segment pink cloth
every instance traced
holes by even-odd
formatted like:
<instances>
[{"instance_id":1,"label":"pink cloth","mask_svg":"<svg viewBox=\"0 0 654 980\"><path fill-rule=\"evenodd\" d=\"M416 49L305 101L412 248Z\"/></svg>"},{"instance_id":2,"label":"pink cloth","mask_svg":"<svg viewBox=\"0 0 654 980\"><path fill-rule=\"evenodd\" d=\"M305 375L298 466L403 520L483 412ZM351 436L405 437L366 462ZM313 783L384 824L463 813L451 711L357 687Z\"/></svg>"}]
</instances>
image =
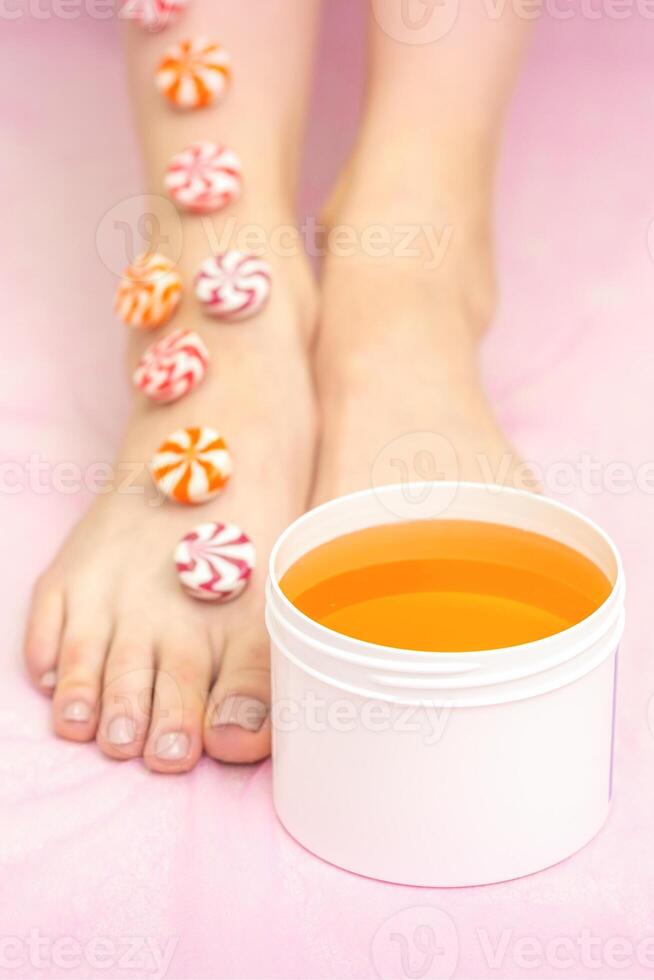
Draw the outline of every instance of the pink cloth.
<instances>
[{"instance_id":1,"label":"pink cloth","mask_svg":"<svg viewBox=\"0 0 654 980\"><path fill-rule=\"evenodd\" d=\"M654 933L654 876L652 843L654 735L647 722L654 677L651 656L651 564L654 559L654 508L644 489L590 491L577 480L574 492L558 494L602 523L622 547L629 581L628 624L622 648L613 809L607 827L588 847L561 865L520 881L477 889L420 890L368 881L326 865L300 848L277 824L271 805L270 764L248 769L224 768L206 760L187 778L151 776L140 763L113 765L92 746L70 745L51 736L47 703L29 688L18 653L30 583L86 505L86 495L34 488L0 496L5 546L0 603L4 633L0 695L0 977L129 977L158 975L151 948L172 950L169 978L565 977L645 977L648 971L642 947L622 968L614 937L635 943ZM630 18L547 20L540 25L512 110L499 194L498 221L503 304L486 349L487 376L503 420L528 458L547 464L588 454L605 465L619 460L634 469L651 459L654 272L647 233L654 210L652 26L633 6ZM94 235L103 213L140 188L113 22L24 18L3 26L13 36L0 61L2 135L4 352L1 368L1 457L21 461L35 453L48 463L110 460L127 404L119 352L122 336L110 313L114 275L98 258ZM352 0L330 0L308 157L304 207L314 208L336 170L354 128L356 107L350 93L359 78L362 11ZM549 941L563 935L580 941L570 966L557 966L552 949L529 968L519 936ZM413 929L431 921L446 948L427 968ZM591 937L595 967L582 950L584 935ZM78 949L97 936L107 942ZM496 961L487 950L500 944Z\"/></svg>"}]
</instances>

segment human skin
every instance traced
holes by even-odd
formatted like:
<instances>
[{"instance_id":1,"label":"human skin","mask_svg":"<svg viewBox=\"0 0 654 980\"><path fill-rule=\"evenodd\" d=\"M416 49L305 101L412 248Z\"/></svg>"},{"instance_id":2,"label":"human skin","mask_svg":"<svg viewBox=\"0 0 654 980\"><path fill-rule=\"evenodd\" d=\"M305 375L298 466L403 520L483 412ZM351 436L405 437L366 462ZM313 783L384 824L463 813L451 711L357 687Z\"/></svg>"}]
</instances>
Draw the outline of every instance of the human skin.
<instances>
[{"instance_id":1,"label":"human skin","mask_svg":"<svg viewBox=\"0 0 654 980\"><path fill-rule=\"evenodd\" d=\"M162 195L162 176L172 155L198 139L213 139L234 149L242 159L245 192L236 204L209 218L181 214L181 253L173 254L187 293L171 322L157 332L130 332L128 366L130 374L147 345L181 326L201 334L210 351L211 369L201 387L180 401L164 408L137 394L117 459L144 465L167 435L186 425L212 425L225 435L234 459L234 474L225 492L214 501L194 509L169 503L152 506L151 479L143 466L140 495L115 493L97 500L36 585L26 638L26 660L34 684L51 697L54 729L61 738L96 742L110 757L124 759L142 755L147 765L160 773L190 770L204 751L218 760L249 762L266 756L270 748L268 641L263 619L264 589L268 554L278 533L306 507L313 467L316 418L308 355L316 314L315 285L298 239L280 255L272 246L278 228L294 228L294 199L319 5L313 0L249 0L246 17L241 0L199 1L174 25L152 35L135 24L127 24L126 47L130 91L143 150L146 192ZM171 556L178 540L196 524L211 520L236 522L255 541L258 566L246 593L220 608L188 598L179 587ZM255 227L274 278L270 301L260 316L232 325L219 324L204 315L192 293L193 276L225 231L231 229L229 248L239 244L240 230ZM171 108L154 86L154 70L164 48L178 39L214 35L230 51L234 66L233 88L220 106L182 113ZM180 241L167 199L149 201L163 254Z\"/></svg>"},{"instance_id":2,"label":"human skin","mask_svg":"<svg viewBox=\"0 0 654 980\"><path fill-rule=\"evenodd\" d=\"M323 423L314 503L380 482L436 478L508 483L535 489L533 477L499 427L479 376L479 344L491 321L497 299L492 242L492 190L504 114L530 31L530 21L521 19L509 5L498 20L488 17L484 3L461 4L455 24L440 40L425 44L406 44L383 28L394 23L395 0L376 0L370 16L369 76L363 116L356 145L324 213L327 228L355 228L359 241L365 244L365 229L376 225L390 232L390 241L399 241L396 229L414 228L411 255L360 248L355 255L328 254L323 270L320 327L314 364ZM434 242L446 245L435 254Z\"/></svg>"},{"instance_id":3,"label":"human skin","mask_svg":"<svg viewBox=\"0 0 654 980\"><path fill-rule=\"evenodd\" d=\"M269 754L271 729L268 642L263 620L264 586L268 554L277 535L310 503L370 485L372 471L388 446L420 445L421 433L433 434L448 451L433 458L434 475L529 484L531 479L497 424L478 375L478 344L493 312L495 294L491 241L491 192L502 117L529 26L507 11L498 22L488 19L482 4L465 5L452 31L435 44L407 45L382 30L383 3L371 19L368 90L358 140L324 214L328 227L347 225L360 243L371 226L453 229L449 243L436 269L424 234L413 257L375 256L362 246L346 259L333 251L325 257L318 329L316 288L298 240L282 254L272 245L280 228L291 228L319 2L313 0L248 0L221 0L196 0L180 23L152 36L131 24L125 38L131 95L143 147L146 191L160 195L162 175L172 155L197 139L215 139L239 152L247 184L241 201L208 220L180 214L182 247L173 254L188 293L177 314L157 337L183 326L202 334L215 367L200 388L177 404L162 408L137 395L117 460L142 464L141 495L114 493L95 502L36 585L26 638L26 661L34 684L52 700L54 730L64 739L93 740L113 759L142 758L154 771L172 773L192 769L204 751L217 760L249 763ZM253 320L230 326L211 324L188 292L197 268L227 228L234 234L256 225L274 275L269 306ZM223 431L235 456L235 475L222 497L201 507L153 506L145 464L166 435L188 424L211 425ZM220 608L192 601L180 591L172 563L174 544L195 524L209 520L233 520L254 539L259 563L246 594ZM216 36L231 51L235 68L234 88L220 107L185 113L173 111L153 87L153 71L164 44L195 35ZM174 248L170 204L153 201L160 251ZM154 335L132 333L129 345L129 373ZM315 447L320 446L313 490ZM312 376L319 396L319 423Z\"/></svg>"}]
</instances>

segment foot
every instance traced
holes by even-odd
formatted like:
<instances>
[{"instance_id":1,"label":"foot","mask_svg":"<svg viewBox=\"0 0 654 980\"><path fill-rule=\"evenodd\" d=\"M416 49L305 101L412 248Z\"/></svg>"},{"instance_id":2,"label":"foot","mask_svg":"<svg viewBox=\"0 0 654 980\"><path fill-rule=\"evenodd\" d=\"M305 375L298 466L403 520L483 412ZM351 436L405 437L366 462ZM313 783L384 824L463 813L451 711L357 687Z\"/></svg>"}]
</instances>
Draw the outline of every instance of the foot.
<instances>
[{"instance_id":1,"label":"foot","mask_svg":"<svg viewBox=\"0 0 654 980\"><path fill-rule=\"evenodd\" d=\"M314 415L306 352L313 315L313 289L308 272L299 259L274 260L274 282L270 303L258 318L228 327L205 319L191 298L164 332L183 326L218 340L219 348L201 388L172 406L153 406L140 397L119 458L144 463L168 434L187 425L211 425L224 433L236 464L230 485L218 499L197 508L157 502L145 470L131 493L116 491L96 501L36 586L26 637L25 656L31 678L42 694L51 695L54 730L60 737L75 741L95 740L108 756L122 760L142 755L148 767L159 772L180 772L192 768L205 750L213 758L229 762L251 762L268 756L270 746L268 641L263 619L264 591L269 551L278 533L305 508L313 459ZM233 520L253 539L257 550L257 567L246 593L231 603L219 606L193 600L181 591L171 557L177 541L196 524L213 520Z\"/></svg>"},{"instance_id":2,"label":"foot","mask_svg":"<svg viewBox=\"0 0 654 980\"><path fill-rule=\"evenodd\" d=\"M357 163L350 168L351 184L338 190L326 223L357 229L357 241L366 243L365 228L383 227L390 242L400 241L393 229L424 226L424 215L439 214L430 234L416 233L413 256L393 254L392 245L385 254L370 255L363 247L353 256L330 255L325 263L322 310L316 370L323 421L322 439L315 492L315 503L373 485L441 479L508 484L535 490L535 479L499 426L482 386L477 361L477 345L493 309L493 276L485 207L478 201L472 206L421 200L403 186L388 186L387 175L375 182L372 160L360 168L367 178L357 184ZM449 242L435 267L432 244L450 227Z\"/></svg>"}]
</instances>

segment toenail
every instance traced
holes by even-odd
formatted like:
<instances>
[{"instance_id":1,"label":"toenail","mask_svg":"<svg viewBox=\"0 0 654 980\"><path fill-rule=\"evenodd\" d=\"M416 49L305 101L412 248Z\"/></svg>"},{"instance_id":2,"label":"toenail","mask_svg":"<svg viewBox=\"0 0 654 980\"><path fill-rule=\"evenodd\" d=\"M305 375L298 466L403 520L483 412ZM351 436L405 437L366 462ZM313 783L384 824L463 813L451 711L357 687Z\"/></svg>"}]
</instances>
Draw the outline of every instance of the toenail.
<instances>
[{"instance_id":1,"label":"toenail","mask_svg":"<svg viewBox=\"0 0 654 980\"><path fill-rule=\"evenodd\" d=\"M40 685L44 688L50 690L54 689L56 685L56 671L51 670L44 673L41 677L40 681Z\"/></svg>"},{"instance_id":2,"label":"toenail","mask_svg":"<svg viewBox=\"0 0 654 980\"><path fill-rule=\"evenodd\" d=\"M110 723L107 729L107 740L114 745L119 746L127 745L134 741L136 734L136 726L133 720L125 716L116 716Z\"/></svg>"},{"instance_id":3,"label":"toenail","mask_svg":"<svg viewBox=\"0 0 654 980\"><path fill-rule=\"evenodd\" d=\"M85 722L89 720L91 716L91 708L86 702L80 701L74 701L67 705L63 712L63 719L67 721L81 722Z\"/></svg>"},{"instance_id":4,"label":"toenail","mask_svg":"<svg viewBox=\"0 0 654 980\"><path fill-rule=\"evenodd\" d=\"M155 753L158 758L168 761L176 761L184 759L188 754L190 746L190 739L184 732L172 732L161 735L156 742L156 746Z\"/></svg>"},{"instance_id":5,"label":"toenail","mask_svg":"<svg viewBox=\"0 0 654 980\"><path fill-rule=\"evenodd\" d=\"M219 705L214 714L212 722L213 727L223 727L229 725L236 725L250 732L259 732L268 715L269 709L265 703L250 697L238 695L233 695L228 697Z\"/></svg>"}]
</instances>

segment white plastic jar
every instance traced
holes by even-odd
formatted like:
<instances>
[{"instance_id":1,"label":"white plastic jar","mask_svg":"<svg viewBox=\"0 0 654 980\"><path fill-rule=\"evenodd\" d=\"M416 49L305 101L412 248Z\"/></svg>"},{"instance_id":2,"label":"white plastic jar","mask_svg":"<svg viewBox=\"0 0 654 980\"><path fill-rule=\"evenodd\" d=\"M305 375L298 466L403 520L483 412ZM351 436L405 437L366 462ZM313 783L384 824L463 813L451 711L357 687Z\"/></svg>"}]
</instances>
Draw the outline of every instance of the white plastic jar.
<instances>
[{"instance_id":1,"label":"white plastic jar","mask_svg":"<svg viewBox=\"0 0 654 980\"><path fill-rule=\"evenodd\" d=\"M278 583L288 568L309 551L334 538L356 530L407 519L406 501L413 488L400 485L365 491L332 501L304 515L283 533L272 552L267 597L267 622L272 644L274 802L279 819L295 839L317 855L350 871L392 882L430 886L463 886L501 881L534 872L566 858L589 841L606 821L611 795L617 649L624 623L624 578L617 550L605 533L583 515L549 499L516 490L472 484L439 483L424 500L411 503L411 519L439 518L489 521L544 534L583 553L606 574L614 588L594 614L565 631L539 641L509 648L467 653L413 651L375 645L341 635L305 617L283 594Z\"/></svg>"}]
</instances>

